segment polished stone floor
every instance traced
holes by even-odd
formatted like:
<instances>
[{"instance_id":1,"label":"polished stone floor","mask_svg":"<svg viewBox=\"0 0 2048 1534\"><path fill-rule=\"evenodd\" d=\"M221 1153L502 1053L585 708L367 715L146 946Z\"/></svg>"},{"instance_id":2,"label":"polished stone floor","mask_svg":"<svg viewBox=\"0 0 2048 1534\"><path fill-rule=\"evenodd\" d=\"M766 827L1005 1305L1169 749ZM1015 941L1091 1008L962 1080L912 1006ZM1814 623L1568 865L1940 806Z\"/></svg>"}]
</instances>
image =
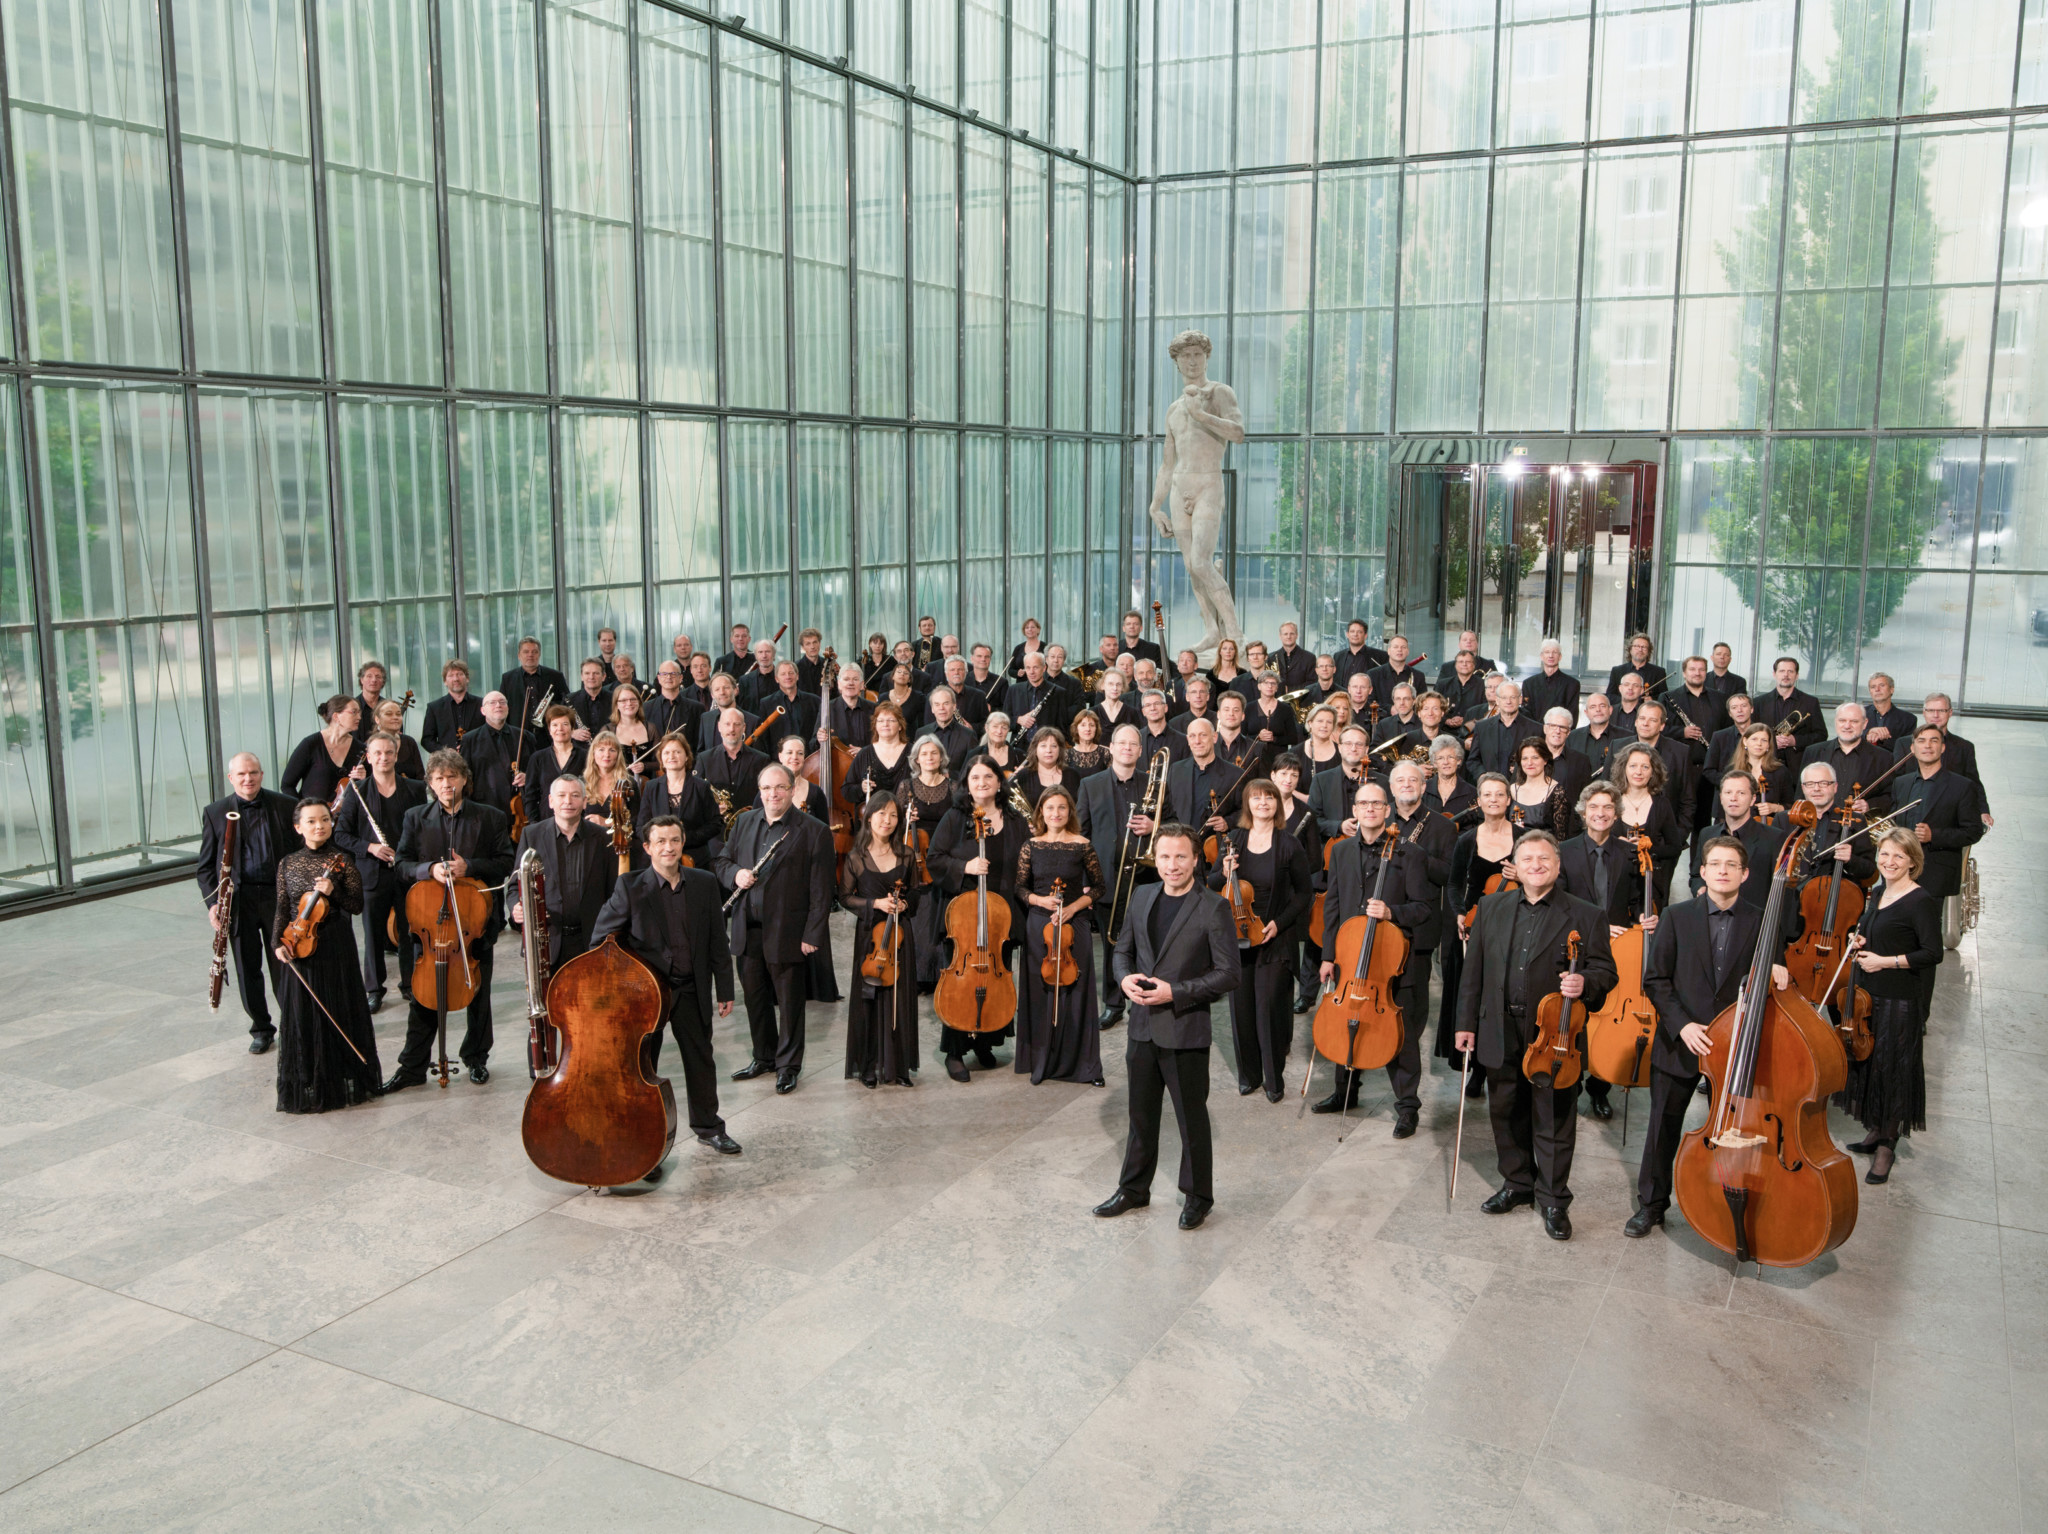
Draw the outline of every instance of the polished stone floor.
<instances>
[{"instance_id":1,"label":"polished stone floor","mask_svg":"<svg viewBox=\"0 0 2048 1534\"><path fill-rule=\"evenodd\" d=\"M1446 1197L1457 1096L1450 1077L1431 1079L1423 1135L1395 1144L1383 1087L1354 1133L1235 1092L1226 1050L1214 1059L1218 1209L1200 1232L1178 1232L1169 1174L1152 1209L1107 1223L1087 1213L1113 1186L1126 1112L1119 1033L1110 1035L1109 1089L1030 1084L1005 1072L954 1085L930 1059L918 1089L869 1091L841 1079L842 1008L813 1011L812 1070L789 1098L760 1081L722 1088L740 1159L684 1147L655 1191L610 1199L551 1183L528 1166L519 1141L524 1031L509 938L500 954L498 1076L309 1119L275 1114L271 1059L250 1058L238 1018L205 1010L206 926L188 885L0 925L0 1526L9 1530L406 1528L949 1531L1970 1530L2048 1529L2048 1059L2042 728L1968 720L2001 823L1983 848L1985 919L1943 970L1928 1052L1933 1110L1886 1188L1865 1188L1854 1238L1811 1270L1740 1277L1682 1228L1624 1241L1638 1137L1583 1122L1571 1244L1547 1242L1533 1215L1481 1216L1492 1161L1483 1118L1469 1125L1457 1202ZM738 1016L719 1030L721 1065L745 1059ZM388 1068L403 1014L386 1009L379 1036Z\"/></svg>"}]
</instances>

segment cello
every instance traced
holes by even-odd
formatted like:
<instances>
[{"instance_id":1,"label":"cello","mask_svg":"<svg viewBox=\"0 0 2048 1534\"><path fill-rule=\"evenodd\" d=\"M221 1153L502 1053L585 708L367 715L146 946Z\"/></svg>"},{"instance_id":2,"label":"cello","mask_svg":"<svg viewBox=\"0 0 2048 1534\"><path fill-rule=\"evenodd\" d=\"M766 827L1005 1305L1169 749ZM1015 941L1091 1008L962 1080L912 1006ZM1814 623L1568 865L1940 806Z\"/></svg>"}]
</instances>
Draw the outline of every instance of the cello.
<instances>
[{"instance_id":1,"label":"cello","mask_svg":"<svg viewBox=\"0 0 2048 1534\"><path fill-rule=\"evenodd\" d=\"M546 1006L549 1019L560 1035L560 1057L552 1071L533 1082L522 1114L521 1139L533 1164L551 1178L600 1190L645 1179L659 1167L673 1145L679 1120L670 1082L653 1074L650 1061L668 1012L669 994L654 972L611 937L563 964L547 984Z\"/></svg>"},{"instance_id":2,"label":"cello","mask_svg":"<svg viewBox=\"0 0 2048 1534\"><path fill-rule=\"evenodd\" d=\"M412 977L413 998L418 1005L437 1013L438 1062L429 1069L445 1091L451 1072L446 1050L447 1018L449 1011L467 1007L474 998L478 976L469 955L469 944L489 919L491 897L482 882L466 877L416 881L406 896L406 921L419 947ZM460 960L460 969L451 969L451 960Z\"/></svg>"},{"instance_id":3,"label":"cello","mask_svg":"<svg viewBox=\"0 0 2048 1534\"><path fill-rule=\"evenodd\" d=\"M1830 1136L1827 1101L1846 1084L1846 1058L1828 1023L1798 989L1775 990L1771 976L1782 926L1787 879L1818 816L1810 802L1801 799L1787 810L1792 832L1778 854L1756 949L1738 999L1708 1026L1711 1049L1700 1063L1712 1086L1707 1123L1682 1137L1674 1171L1674 1196L1685 1219L1701 1237L1736 1260L1786 1268L1803 1266L1843 1243L1855 1228L1858 1200L1854 1168Z\"/></svg>"},{"instance_id":4,"label":"cello","mask_svg":"<svg viewBox=\"0 0 2048 1534\"><path fill-rule=\"evenodd\" d=\"M953 945L953 958L939 975L933 997L934 1009L945 1024L965 1033L999 1032L1014 1020L1017 1004L1015 980L1002 959L1002 949L1009 936L1011 913L1007 900L989 898L986 869L976 877L976 890L956 895L948 904L944 925ZM978 808L972 813L979 858L986 863L987 814Z\"/></svg>"},{"instance_id":5,"label":"cello","mask_svg":"<svg viewBox=\"0 0 2048 1534\"><path fill-rule=\"evenodd\" d=\"M1599 1009L1589 1017L1586 1028L1585 1065L1593 1075L1625 1090L1649 1084L1650 1049L1656 1025L1656 1011L1643 988L1642 978L1648 938L1645 923L1654 914L1653 861L1652 841L1640 830L1633 836L1643 891L1638 920L1629 930L1612 939L1611 950L1619 978Z\"/></svg>"},{"instance_id":6,"label":"cello","mask_svg":"<svg viewBox=\"0 0 2048 1534\"><path fill-rule=\"evenodd\" d=\"M1577 1084L1583 1067L1582 1050L1586 1009L1583 1000L1563 996L1561 992L1550 992L1539 1000L1532 1038L1523 1055L1522 1072L1533 1084L1546 1085L1555 1090L1569 1090ZM1567 975L1578 974L1583 945L1580 934L1574 929L1567 938Z\"/></svg>"},{"instance_id":7,"label":"cello","mask_svg":"<svg viewBox=\"0 0 2048 1534\"><path fill-rule=\"evenodd\" d=\"M1362 914L1345 920L1337 930L1333 961L1344 975L1339 985L1323 997L1314 1014L1312 1033L1315 1050L1344 1070L1358 1071L1382 1068L1400 1051L1405 1024L1393 994L1408 961L1410 941L1406 933L1390 920ZM1383 902L1387 873L1394 862L1399 838L1399 824L1389 824L1370 900ZM1312 1069L1304 1073L1302 1101L1305 1106Z\"/></svg>"},{"instance_id":8,"label":"cello","mask_svg":"<svg viewBox=\"0 0 2048 1534\"><path fill-rule=\"evenodd\" d=\"M1847 948L1848 935L1858 928L1865 906L1865 891L1855 880L1845 878L1847 859L1831 859L1833 867L1825 877L1810 877L1798 892L1804 931L1786 950L1784 961L1796 987L1818 1008L1825 1008L1833 998L1830 976L1842 973L1837 963ZM1860 784L1834 815L1841 827L1844 846L1849 839L1854 818L1853 802L1861 793Z\"/></svg>"}]
</instances>

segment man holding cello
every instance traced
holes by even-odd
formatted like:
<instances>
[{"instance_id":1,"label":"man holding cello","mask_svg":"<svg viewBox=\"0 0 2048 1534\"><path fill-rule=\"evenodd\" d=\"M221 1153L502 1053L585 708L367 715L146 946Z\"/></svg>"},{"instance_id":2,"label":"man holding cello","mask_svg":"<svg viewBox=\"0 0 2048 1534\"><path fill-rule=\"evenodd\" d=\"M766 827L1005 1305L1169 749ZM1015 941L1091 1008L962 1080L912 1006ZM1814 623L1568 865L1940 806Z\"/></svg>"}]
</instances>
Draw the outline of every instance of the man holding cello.
<instances>
[{"instance_id":1,"label":"man holding cello","mask_svg":"<svg viewBox=\"0 0 2048 1534\"><path fill-rule=\"evenodd\" d=\"M1559 843L1548 831L1536 830L1524 834L1511 855L1520 886L1481 898L1464 959L1455 1047L1474 1052L1487 1073L1488 1101L1503 1186L1480 1206L1490 1215L1539 1204L1546 1234L1559 1242L1571 1239L1569 1178L1576 1141L1576 1078L1563 1090L1529 1078L1524 1069L1525 1051L1536 1036L1546 997L1563 997L1562 1010L1584 1004L1576 1029L1582 1036L1585 1014L1598 1009L1619 978L1610 950L1607 913L1561 888ZM1568 960L1571 933L1579 937L1579 961L1575 967Z\"/></svg>"},{"instance_id":2,"label":"man holding cello","mask_svg":"<svg viewBox=\"0 0 2048 1534\"><path fill-rule=\"evenodd\" d=\"M468 877L489 886L502 883L512 869L513 855L505 812L465 797L472 778L468 761L456 750L441 750L426 762L430 800L406 812L399 838L396 866L413 880L443 884ZM474 1084L489 1080L487 1062L493 1040L490 992L493 944L503 925L502 907L492 894L482 931L465 934L476 983L459 1054ZM417 984L408 1009L406 1039L386 1093L425 1083L438 1012L423 1004Z\"/></svg>"}]
</instances>

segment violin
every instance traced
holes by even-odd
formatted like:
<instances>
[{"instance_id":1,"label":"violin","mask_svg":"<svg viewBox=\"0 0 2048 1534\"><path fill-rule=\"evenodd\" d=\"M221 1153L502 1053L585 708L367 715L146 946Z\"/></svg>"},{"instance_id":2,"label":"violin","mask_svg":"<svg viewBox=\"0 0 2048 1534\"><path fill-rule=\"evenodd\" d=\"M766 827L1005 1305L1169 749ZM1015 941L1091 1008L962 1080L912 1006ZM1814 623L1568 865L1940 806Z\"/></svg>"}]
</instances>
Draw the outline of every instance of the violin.
<instances>
[{"instance_id":1,"label":"violin","mask_svg":"<svg viewBox=\"0 0 2048 1534\"><path fill-rule=\"evenodd\" d=\"M1633 838L1643 890L1642 903L1637 923L1610 944L1619 979L1600 1007L1586 1022L1585 1066L1599 1079L1627 1088L1649 1085L1650 1049L1656 1025L1656 1011L1643 988L1642 977L1648 937L1644 924L1654 912L1653 862L1652 841L1645 832L1637 831Z\"/></svg>"},{"instance_id":2,"label":"violin","mask_svg":"<svg viewBox=\"0 0 2048 1534\"><path fill-rule=\"evenodd\" d=\"M616 859L617 874L622 878L631 871L631 858L633 822L622 782L614 786L608 802L608 817L611 823L610 836Z\"/></svg>"},{"instance_id":3,"label":"violin","mask_svg":"<svg viewBox=\"0 0 2048 1534\"><path fill-rule=\"evenodd\" d=\"M934 1009L946 1024L962 1032L999 1032L1014 1020L1017 1004L1015 980L1002 959L1002 949L1009 936L1011 914L1007 900L989 898L987 871L976 876L976 890L957 895L947 904L946 931L953 944L953 960L940 972L933 998ZM979 859L987 860L988 813L976 807L972 818Z\"/></svg>"},{"instance_id":4,"label":"violin","mask_svg":"<svg viewBox=\"0 0 2048 1534\"><path fill-rule=\"evenodd\" d=\"M1846 1057L1828 1024L1799 990L1774 988L1771 971L1780 946L1786 883L1818 815L1811 803L1801 799L1786 812L1793 831L1778 853L1758 940L1739 998L1708 1026L1711 1049L1700 1063L1712 1086L1707 1122L1682 1138L1675 1162L1674 1194L1684 1218L1701 1237L1736 1260L1778 1267L1801 1267L1843 1243L1855 1228L1858 1195L1854 1167L1832 1139L1827 1122L1827 1102L1846 1083Z\"/></svg>"},{"instance_id":5,"label":"violin","mask_svg":"<svg viewBox=\"0 0 2048 1534\"><path fill-rule=\"evenodd\" d=\"M1066 919L1064 909L1065 884L1062 879L1054 878L1051 892L1056 905L1043 930L1045 954L1039 967L1042 982L1056 991L1079 983L1079 971L1074 949L1074 931L1072 922Z\"/></svg>"},{"instance_id":6,"label":"violin","mask_svg":"<svg viewBox=\"0 0 2048 1534\"><path fill-rule=\"evenodd\" d=\"M1320 1002L1312 1019L1315 1050L1345 1070L1371 1070L1385 1066L1401 1048L1405 1024L1393 994L1409 958L1410 940L1398 925L1374 916L1362 915L1346 919L1338 929L1333 959L1343 978ZM1388 872L1395 860L1400 828L1389 824L1370 900L1383 901Z\"/></svg>"},{"instance_id":7,"label":"violin","mask_svg":"<svg viewBox=\"0 0 2048 1534\"><path fill-rule=\"evenodd\" d=\"M1865 891L1852 879L1844 878L1848 860L1830 858L1832 869L1824 876L1810 877L1800 889L1799 899L1803 925L1802 935L1786 949L1784 961L1796 987L1818 1008L1826 1008L1832 999L1829 989L1834 977L1844 972L1839 962L1847 949L1848 937L1857 929L1866 908ZM1846 841L1855 817L1851 806L1862 790L1860 784L1835 814Z\"/></svg>"},{"instance_id":8,"label":"violin","mask_svg":"<svg viewBox=\"0 0 2048 1534\"><path fill-rule=\"evenodd\" d=\"M521 764L530 720L525 707L531 702L532 688L530 682L523 691L522 706L510 775L516 778L522 771ZM508 835L515 845L528 823L523 794L518 786L512 786L508 811L510 821Z\"/></svg>"},{"instance_id":9,"label":"violin","mask_svg":"<svg viewBox=\"0 0 2048 1534\"><path fill-rule=\"evenodd\" d=\"M325 920L331 907L330 897L315 888L300 896L294 917L286 926L280 943L296 960L310 958L317 946L319 925ZM338 878L346 868L347 858L339 852L328 861L322 875L330 881Z\"/></svg>"},{"instance_id":10,"label":"violin","mask_svg":"<svg viewBox=\"0 0 2048 1534\"><path fill-rule=\"evenodd\" d=\"M546 984L546 1015L559 1036L559 1057L551 1071L533 1082L523 1110L520 1136L533 1165L553 1179L599 1189L640 1181L662 1163L673 1145L679 1117L669 1081L650 1075L647 1065L649 1037L658 1034L668 1014L669 993L650 968L610 938L563 964Z\"/></svg>"},{"instance_id":11,"label":"violin","mask_svg":"<svg viewBox=\"0 0 2048 1534\"><path fill-rule=\"evenodd\" d=\"M1555 1090L1568 1090L1577 1084L1582 1068L1581 1044L1587 1011L1582 1000L1566 997L1560 992L1551 992L1539 1000L1533 1036L1523 1055L1522 1070L1532 1083L1546 1085ZM1575 929L1567 938L1567 975L1578 974L1582 952L1582 938Z\"/></svg>"},{"instance_id":12,"label":"violin","mask_svg":"<svg viewBox=\"0 0 2048 1534\"><path fill-rule=\"evenodd\" d=\"M1255 911L1255 891L1250 882L1236 878L1238 856L1236 840L1226 838L1223 851L1224 891L1228 899L1239 945L1243 947L1256 947L1265 941L1264 922Z\"/></svg>"},{"instance_id":13,"label":"violin","mask_svg":"<svg viewBox=\"0 0 2048 1534\"><path fill-rule=\"evenodd\" d=\"M879 989L891 988L896 984L903 935L900 923L900 912L891 910L883 922L876 924L872 930L870 950L861 958L860 972L863 980ZM904 881L898 878L891 890L891 897L900 903L904 896Z\"/></svg>"},{"instance_id":14,"label":"violin","mask_svg":"<svg viewBox=\"0 0 2048 1534\"><path fill-rule=\"evenodd\" d=\"M421 1007L437 1012L438 1061L431 1069L445 1090L451 1071L446 1052L446 1024L449 1011L467 1007L475 995L478 977L468 950L490 916L491 896L482 882L466 877L441 881L426 879L415 882L406 897L406 921L419 946L412 977L413 997Z\"/></svg>"}]
</instances>

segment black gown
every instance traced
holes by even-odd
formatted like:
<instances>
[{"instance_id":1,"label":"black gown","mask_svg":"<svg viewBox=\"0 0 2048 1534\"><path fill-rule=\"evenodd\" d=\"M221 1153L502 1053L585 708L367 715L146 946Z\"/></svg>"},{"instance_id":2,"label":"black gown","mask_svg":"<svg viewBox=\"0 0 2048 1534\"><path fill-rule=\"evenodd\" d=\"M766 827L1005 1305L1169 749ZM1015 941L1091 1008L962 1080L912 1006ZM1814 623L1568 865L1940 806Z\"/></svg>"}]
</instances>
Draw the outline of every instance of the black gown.
<instances>
[{"instance_id":1,"label":"black gown","mask_svg":"<svg viewBox=\"0 0 2048 1534\"><path fill-rule=\"evenodd\" d=\"M296 850L278 861L276 910L270 941L275 949L296 912L299 897L311 891L317 879L326 873L335 885L313 954L292 965L313 990L288 974L283 980L277 1066L277 1112L316 1113L351 1106L379 1095L382 1079L375 1038L360 973L360 960L350 919L362 912L365 896L355 863L330 842L317 851ZM338 856L341 869L329 868ZM324 1002L334 1021L321 1010Z\"/></svg>"},{"instance_id":2,"label":"black gown","mask_svg":"<svg viewBox=\"0 0 2048 1534\"><path fill-rule=\"evenodd\" d=\"M1835 1101L1874 1135L1891 1140L1926 1128L1926 1086L1923 1044L1934 976L1944 954L1940 928L1941 899L1918 885L1888 907L1878 906L1881 893L1873 893L1864 927L1869 953L1908 957L1909 968L1857 974L1857 984L1871 996L1872 1054L1864 1061L1849 1060L1846 1086Z\"/></svg>"},{"instance_id":3,"label":"black gown","mask_svg":"<svg viewBox=\"0 0 2048 1534\"><path fill-rule=\"evenodd\" d=\"M991 901L1001 897L1010 907L1010 938L1003 946L1002 961L1015 974L1024 927L1022 910L1012 893L1018 853L1029 835L1026 826L1014 812L998 804L1002 820L986 842L988 892ZM978 855L969 808L954 808L942 818L932 838L927 861L933 883L945 892L946 900L974 892L977 880L964 872L964 864ZM1015 1032L1015 1020L1000 1029L978 1033L941 1026L941 1051L949 1057L961 1056L971 1050L992 1048Z\"/></svg>"},{"instance_id":4,"label":"black gown","mask_svg":"<svg viewBox=\"0 0 2048 1534\"><path fill-rule=\"evenodd\" d=\"M365 735L360 730L349 738L342 764L337 768L326 746L324 735L317 731L302 740L288 759L279 784L280 790L295 799L314 798L331 803L342 781L363 759Z\"/></svg>"},{"instance_id":5,"label":"black gown","mask_svg":"<svg viewBox=\"0 0 2048 1534\"><path fill-rule=\"evenodd\" d=\"M1477 845L1478 826L1461 832L1452 853L1449 881L1445 891L1444 932L1446 940L1442 943L1443 993L1439 1008L1438 1028L1433 1053L1439 1058L1464 1064L1454 1042L1457 1029L1458 995L1461 980L1464 943L1457 936L1456 919L1474 907L1483 894L1486 882L1501 870L1507 860L1490 860L1479 853Z\"/></svg>"},{"instance_id":6,"label":"black gown","mask_svg":"<svg viewBox=\"0 0 2048 1534\"><path fill-rule=\"evenodd\" d=\"M873 743L861 748L852 758L845 778L840 786L841 799L858 813L863 809L867 798L863 783L871 779L875 792L894 794L901 782L914 772L908 745L901 747L894 765L886 764Z\"/></svg>"},{"instance_id":7,"label":"black gown","mask_svg":"<svg viewBox=\"0 0 2048 1534\"><path fill-rule=\"evenodd\" d=\"M854 915L853 975L847 1017L845 1076L872 1086L882 1083L914 1085L910 1075L919 1067L917 972L919 954L915 915L929 901L927 888L917 883L914 863L900 854L894 867L884 871L870 866L862 849L851 850L841 864L838 888L840 902ZM888 920L887 914L873 909L873 902L891 894L900 880L912 910L898 921L903 941L898 957L898 984L879 988L861 976L861 963L871 950L874 930Z\"/></svg>"},{"instance_id":8,"label":"black gown","mask_svg":"<svg viewBox=\"0 0 2048 1534\"><path fill-rule=\"evenodd\" d=\"M913 774L906 776L896 789L907 844L915 846L915 833L923 832L927 842L958 798L957 786L950 777L937 786L927 785ZM943 956L944 900L935 887L913 910L912 918L918 943L917 980L920 991L929 995L935 985ZM928 881L937 885L936 873L927 866Z\"/></svg>"},{"instance_id":9,"label":"black gown","mask_svg":"<svg viewBox=\"0 0 2048 1534\"><path fill-rule=\"evenodd\" d=\"M1067 771L1076 784L1109 766L1110 756L1106 746L1073 747L1068 750L1066 761Z\"/></svg>"},{"instance_id":10,"label":"black gown","mask_svg":"<svg viewBox=\"0 0 2048 1534\"><path fill-rule=\"evenodd\" d=\"M1574 808L1568 803L1562 785L1552 780L1550 792L1533 806L1515 798L1511 789L1511 799L1522 811L1522 828L1526 830L1548 830L1561 842L1579 834L1578 819Z\"/></svg>"},{"instance_id":11,"label":"black gown","mask_svg":"<svg viewBox=\"0 0 2048 1534\"><path fill-rule=\"evenodd\" d=\"M1018 1046L1014 1069L1019 1074L1029 1073L1035 1085L1049 1079L1103 1085L1094 958L1094 904L1071 918L1073 955L1079 972L1077 983L1059 988L1056 1014L1052 987L1045 982L1040 968L1048 950L1044 934L1052 913L1025 904ZM1071 902L1084 894L1097 904L1106 899L1106 884L1093 846L1084 839L1065 843L1033 838L1018 854L1014 888L1021 894L1051 895L1055 879L1062 881L1064 897Z\"/></svg>"}]
</instances>

